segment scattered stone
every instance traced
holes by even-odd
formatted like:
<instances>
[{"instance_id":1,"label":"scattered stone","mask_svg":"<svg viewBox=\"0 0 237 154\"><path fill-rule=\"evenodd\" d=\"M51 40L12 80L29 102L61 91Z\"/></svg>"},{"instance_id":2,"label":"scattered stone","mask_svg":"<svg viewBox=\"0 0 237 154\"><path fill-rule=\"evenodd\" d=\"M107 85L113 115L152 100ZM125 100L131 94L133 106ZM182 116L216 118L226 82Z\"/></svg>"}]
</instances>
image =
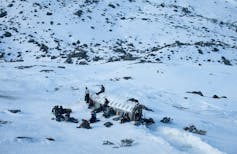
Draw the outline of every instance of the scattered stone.
<instances>
[{"instance_id":1,"label":"scattered stone","mask_svg":"<svg viewBox=\"0 0 237 154\"><path fill-rule=\"evenodd\" d=\"M76 16L81 17L83 13L83 11L81 10L79 10L75 12L74 15L78 15Z\"/></svg>"},{"instance_id":2,"label":"scattered stone","mask_svg":"<svg viewBox=\"0 0 237 154\"><path fill-rule=\"evenodd\" d=\"M54 141L56 140L50 137L45 138L50 141Z\"/></svg>"},{"instance_id":3,"label":"scattered stone","mask_svg":"<svg viewBox=\"0 0 237 154\"><path fill-rule=\"evenodd\" d=\"M142 120L141 118L141 123L147 126L149 126L155 123L155 121L151 118L145 119L147 118L143 118Z\"/></svg>"},{"instance_id":4,"label":"scattered stone","mask_svg":"<svg viewBox=\"0 0 237 154\"><path fill-rule=\"evenodd\" d=\"M226 65L233 65L229 62L231 61L227 59L223 56L220 58L222 58L222 62Z\"/></svg>"},{"instance_id":5,"label":"scattered stone","mask_svg":"<svg viewBox=\"0 0 237 154\"><path fill-rule=\"evenodd\" d=\"M190 125L192 126L186 127L185 126L184 130L187 131L201 135L205 135L206 133L206 131L202 130L198 130L194 125Z\"/></svg>"},{"instance_id":6,"label":"scattered stone","mask_svg":"<svg viewBox=\"0 0 237 154\"><path fill-rule=\"evenodd\" d=\"M7 11L6 11L2 9L0 9L0 18L7 16Z\"/></svg>"},{"instance_id":7,"label":"scattered stone","mask_svg":"<svg viewBox=\"0 0 237 154\"><path fill-rule=\"evenodd\" d=\"M162 121L161 119L160 122L165 123L169 123L174 120L169 117L163 117Z\"/></svg>"},{"instance_id":8,"label":"scattered stone","mask_svg":"<svg viewBox=\"0 0 237 154\"><path fill-rule=\"evenodd\" d=\"M102 145L114 145L114 143L110 141L106 140L105 142L104 140Z\"/></svg>"},{"instance_id":9,"label":"scattered stone","mask_svg":"<svg viewBox=\"0 0 237 154\"><path fill-rule=\"evenodd\" d=\"M33 142L35 140L31 137L24 136L20 136L15 138L17 139L15 140L20 141Z\"/></svg>"},{"instance_id":10,"label":"scattered stone","mask_svg":"<svg viewBox=\"0 0 237 154\"><path fill-rule=\"evenodd\" d=\"M44 72L49 73L50 72L54 72L54 70L40 70L40 72Z\"/></svg>"},{"instance_id":11,"label":"scattered stone","mask_svg":"<svg viewBox=\"0 0 237 154\"><path fill-rule=\"evenodd\" d=\"M138 103L139 101L138 100L134 98L131 98L127 100L133 102L134 102Z\"/></svg>"},{"instance_id":12,"label":"scattered stone","mask_svg":"<svg viewBox=\"0 0 237 154\"><path fill-rule=\"evenodd\" d=\"M186 93L196 94L202 96L204 96L202 92L200 91L191 91L193 92L188 92Z\"/></svg>"},{"instance_id":13,"label":"scattered stone","mask_svg":"<svg viewBox=\"0 0 237 154\"><path fill-rule=\"evenodd\" d=\"M0 124L4 124L11 123L9 121L0 120Z\"/></svg>"},{"instance_id":14,"label":"scattered stone","mask_svg":"<svg viewBox=\"0 0 237 154\"><path fill-rule=\"evenodd\" d=\"M13 35L9 32L7 31L2 35L6 37L11 37Z\"/></svg>"},{"instance_id":15,"label":"scattered stone","mask_svg":"<svg viewBox=\"0 0 237 154\"><path fill-rule=\"evenodd\" d=\"M110 127L114 124L110 122L106 122L105 124L104 122L105 127Z\"/></svg>"},{"instance_id":16,"label":"scattered stone","mask_svg":"<svg viewBox=\"0 0 237 154\"><path fill-rule=\"evenodd\" d=\"M29 66L20 66L14 67L18 69L23 69L32 68L34 66L31 65Z\"/></svg>"},{"instance_id":17,"label":"scattered stone","mask_svg":"<svg viewBox=\"0 0 237 154\"><path fill-rule=\"evenodd\" d=\"M47 47L46 45L42 43L40 46L40 50L47 53L49 48L48 49L48 45Z\"/></svg>"},{"instance_id":18,"label":"scattered stone","mask_svg":"<svg viewBox=\"0 0 237 154\"><path fill-rule=\"evenodd\" d=\"M177 109L182 110L189 109L182 106L177 106L173 105L173 107L177 108Z\"/></svg>"},{"instance_id":19,"label":"scattered stone","mask_svg":"<svg viewBox=\"0 0 237 154\"><path fill-rule=\"evenodd\" d=\"M125 147L132 146L134 142L134 140L132 139L122 139L121 142L120 147Z\"/></svg>"},{"instance_id":20,"label":"scattered stone","mask_svg":"<svg viewBox=\"0 0 237 154\"><path fill-rule=\"evenodd\" d=\"M67 67L63 66L58 66L58 68L65 69Z\"/></svg>"},{"instance_id":21,"label":"scattered stone","mask_svg":"<svg viewBox=\"0 0 237 154\"><path fill-rule=\"evenodd\" d=\"M116 8L115 5L114 5L110 3L110 4L107 5L112 8Z\"/></svg>"},{"instance_id":22,"label":"scattered stone","mask_svg":"<svg viewBox=\"0 0 237 154\"><path fill-rule=\"evenodd\" d=\"M222 96L220 97L217 95L213 95L212 99L213 98L217 99L224 98L228 98L226 96Z\"/></svg>"},{"instance_id":23,"label":"scattered stone","mask_svg":"<svg viewBox=\"0 0 237 154\"><path fill-rule=\"evenodd\" d=\"M80 60L79 65L87 65L89 64L85 61L81 61Z\"/></svg>"},{"instance_id":24,"label":"scattered stone","mask_svg":"<svg viewBox=\"0 0 237 154\"><path fill-rule=\"evenodd\" d=\"M50 16L54 13L49 12L47 12L46 15Z\"/></svg>"},{"instance_id":25,"label":"scattered stone","mask_svg":"<svg viewBox=\"0 0 237 154\"><path fill-rule=\"evenodd\" d=\"M126 80L132 79L132 77L130 76L126 76L122 78Z\"/></svg>"},{"instance_id":26,"label":"scattered stone","mask_svg":"<svg viewBox=\"0 0 237 154\"><path fill-rule=\"evenodd\" d=\"M18 113L22 111L18 109L13 110L11 109L7 110L12 113Z\"/></svg>"}]
</instances>

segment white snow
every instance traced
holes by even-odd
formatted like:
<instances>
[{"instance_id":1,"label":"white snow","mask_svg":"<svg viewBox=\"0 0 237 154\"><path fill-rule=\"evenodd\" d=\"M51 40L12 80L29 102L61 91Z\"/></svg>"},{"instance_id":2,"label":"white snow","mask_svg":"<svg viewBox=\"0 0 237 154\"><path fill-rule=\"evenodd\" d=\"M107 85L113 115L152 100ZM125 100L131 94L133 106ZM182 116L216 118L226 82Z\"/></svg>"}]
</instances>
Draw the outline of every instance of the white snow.
<instances>
[{"instance_id":1,"label":"white snow","mask_svg":"<svg viewBox=\"0 0 237 154\"><path fill-rule=\"evenodd\" d=\"M53 154L75 153L84 154L119 154L124 153L131 154L135 153L144 154L218 154L237 154L237 97L236 93L237 77L237 0L231 0L131 0L97 0L87 0L83 1L71 0L0 0L0 11L7 10L7 15L0 18L0 154ZM106 95L110 101L123 103L130 98L134 98L155 112L144 111L143 115L146 119L152 117L156 123L148 127L143 125L135 126L133 122L122 124L109 118L104 118L100 112L97 116L100 122L93 124L90 130L76 128L80 123L82 119L90 119L91 111L84 102L85 86L91 91L97 91L103 83L105 87ZM79 120L78 124L50 120L55 116L50 112L56 104L73 110L71 116ZM194 125L199 129L207 131L206 135L200 135L184 131L183 127ZM65 61L71 53L77 54L86 51L87 58L73 57L72 64L66 64ZM121 139L132 139L135 143L130 147L120 147ZM173 118L173 122L167 125L159 121L165 116ZM126 61L120 57L129 54L139 59L132 61ZM105 140L112 141L116 145L102 145ZM224 65L222 58L230 60L231 66ZM193 91L201 91L204 96L187 93ZM109 128L104 127L104 123L109 121L114 124ZM19 113L11 113L8 109L21 109ZM212 95L225 96L228 98L214 99ZM81 18L74 14L77 10L82 10ZM48 47L48 51L41 51L42 43ZM10 32L12 36L4 37L5 32ZM90 65L76 65L81 62L85 62ZM52 138L56 141L50 141L45 138ZM23 66L28 66L28 68L19 69ZM123 49L123 51L115 51L115 49ZM128 81L123 77L131 77ZM115 9L107 5L114 5ZM49 11L53 15L46 15ZM23 139L16 137L29 137ZM108 62L114 60L119 62Z\"/></svg>"},{"instance_id":2,"label":"white snow","mask_svg":"<svg viewBox=\"0 0 237 154\"><path fill-rule=\"evenodd\" d=\"M1 120L10 121L12 123L1 125L0 132L1 139L0 141L1 153L77 153L149 153L235 153L237 149L235 145L236 138L237 118L237 110L236 102L237 98L234 92L236 83L235 79L237 72L233 67L218 65L211 65L199 67L192 64L166 65L167 64L137 64L125 62L110 63L98 65L84 66L64 65L66 69L58 68L56 63L1 63L0 71L1 73L0 79L1 83L0 96L1 105L0 110ZM90 119L90 111L84 101L84 86L93 87L104 83L107 95L114 95L123 99L132 97L136 98L143 104L154 110L154 112L145 111L144 116L154 118L156 123L152 126L148 128L144 126L134 126L132 122L123 124L111 119L106 119L99 113L98 117L101 121L93 125L91 130L78 129L75 124L51 120L52 117L51 110L54 105L62 105L67 108L72 108L73 112L72 116L80 119ZM105 139L114 142L118 147L120 140L125 138L131 138L135 140L133 147L114 148L108 145L101 145ZM196 135L183 130L184 127L190 124L195 124L197 128L208 131L205 136ZM174 119L172 124L163 124L158 121L165 116L169 116ZM206 97L185 93L193 90L201 90ZM25 136L32 137L34 140L24 141L16 140L16 136ZM130 76L134 79L128 80L121 79L118 81L110 81L116 77L123 77ZM215 94L227 96L227 99L214 99L210 97ZM21 65L23 66L32 65L36 65L34 67L21 70L14 67ZM9 109L22 109L21 113L14 114L7 111ZM104 127L103 123L110 120L114 125L110 128ZM39 72L43 69L51 69L55 72ZM53 142L47 141L45 137L51 137L56 140ZM72 87L80 89L72 91ZM184 72L192 72L191 75ZM55 91L56 86L60 89ZM183 98L188 96L188 100ZM176 108L183 107L184 109Z\"/></svg>"}]
</instances>

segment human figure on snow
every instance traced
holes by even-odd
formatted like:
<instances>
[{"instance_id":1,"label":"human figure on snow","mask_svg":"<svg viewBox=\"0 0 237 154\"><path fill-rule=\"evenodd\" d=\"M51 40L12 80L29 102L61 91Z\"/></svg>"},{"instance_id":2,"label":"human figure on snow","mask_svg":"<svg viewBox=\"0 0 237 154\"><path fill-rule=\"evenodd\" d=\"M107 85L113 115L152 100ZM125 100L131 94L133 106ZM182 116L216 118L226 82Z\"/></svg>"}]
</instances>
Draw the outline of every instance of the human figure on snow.
<instances>
[{"instance_id":1,"label":"human figure on snow","mask_svg":"<svg viewBox=\"0 0 237 154\"><path fill-rule=\"evenodd\" d=\"M82 122L79 127L76 128L81 128L90 129L91 127L88 121L84 119L82 119Z\"/></svg>"},{"instance_id":2,"label":"human figure on snow","mask_svg":"<svg viewBox=\"0 0 237 154\"><path fill-rule=\"evenodd\" d=\"M102 111L105 111L109 106L108 107L109 102L107 98L105 98L105 101L103 105L102 106Z\"/></svg>"},{"instance_id":3,"label":"human figure on snow","mask_svg":"<svg viewBox=\"0 0 237 154\"><path fill-rule=\"evenodd\" d=\"M100 91L96 93L98 95L104 92L105 92L105 88L102 84L101 87Z\"/></svg>"},{"instance_id":4,"label":"human figure on snow","mask_svg":"<svg viewBox=\"0 0 237 154\"><path fill-rule=\"evenodd\" d=\"M91 122L89 123L95 123L97 120L96 116L96 112L94 111L91 112L91 117L89 121Z\"/></svg>"},{"instance_id":5,"label":"human figure on snow","mask_svg":"<svg viewBox=\"0 0 237 154\"><path fill-rule=\"evenodd\" d=\"M88 108L92 108L94 106L94 102L90 97L88 103Z\"/></svg>"},{"instance_id":6,"label":"human figure on snow","mask_svg":"<svg viewBox=\"0 0 237 154\"><path fill-rule=\"evenodd\" d=\"M128 113L125 113L122 117L121 121L119 122L122 123L129 122L130 120Z\"/></svg>"},{"instance_id":7,"label":"human figure on snow","mask_svg":"<svg viewBox=\"0 0 237 154\"><path fill-rule=\"evenodd\" d=\"M89 90L86 86L85 91L85 99L86 103L89 103L90 98L89 94Z\"/></svg>"}]
</instances>

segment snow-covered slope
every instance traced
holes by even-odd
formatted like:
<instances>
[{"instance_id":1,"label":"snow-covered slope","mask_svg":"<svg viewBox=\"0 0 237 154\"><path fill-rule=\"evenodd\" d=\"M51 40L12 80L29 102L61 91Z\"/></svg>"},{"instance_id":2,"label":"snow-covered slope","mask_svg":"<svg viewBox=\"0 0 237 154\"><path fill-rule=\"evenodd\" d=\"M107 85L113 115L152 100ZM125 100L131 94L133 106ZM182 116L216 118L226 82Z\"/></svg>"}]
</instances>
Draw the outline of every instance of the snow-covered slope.
<instances>
[{"instance_id":1,"label":"snow-covered slope","mask_svg":"<svg viewBox=\"0 0 237 154\"><path fill-rule=\"evenodd\" d=\"M34 58L45 60L53 60L63 62L85 64L89 62L96 61L106 62L107 61L130 60L139 59L139 61L157 62L170 61L184 61L188 60L198 63L203 63L203 61L218 62L222 62L224 57L231 60L233 64L236 64L236 51L237 47L236 43L237 25L236 21L237 17L237 1L212 0L199 2L194 0L189 1L183 0L172 0L168 1L156 0L124 0L120 1L108 0L87 0L83 1L67 0L50 0L34 1L36 0L9 1L1 0L1 11L4 16L0 18L1 26L0 24L1 31L0 36L2 36L0 52L5 61L20 61Z\"/></svg>"},{"instance_id":2,"label":"snow-covered slope","mask_svg":"<svg viewBox=\"0 0 237 154\"><path fill-rule=\"evenodd\" d=\"M206 154L215 154L224 153L233 154L237 153L236 141L237 129L237 98L236 94L237 74L237 0L210 0L206 1L186 0L81 0L0 0L0 154L63 153L92 153L142 153ZM152 117L156 123L151 126L135 126L132 122L123 124L113 120L104 118L101 113L97 115L101 121L92 125L92 129L88 130L75 128L80 124L53 121L51 111L54 104L73 109L72 116L78 118L79 122L83 119L90 119L90 111L84 101L84 89L87 85L91 91L97 91L102 83L105 87L108 98L118 101L136 98L141 103L154 110L154 112L144 111L144 118ZM207 135L200 135L184 131L183 128L193 124L198 128L207 131ZM135 143L130 147L120 147L121 139L132 139ZM164 124L159 121L166 116L170 117L174 120L169 124ZM103 124L108 121L113 122L113 126L107 129ZM201 91L204 97L186 92ZM102 145L105 140L111 141L115 145ZM9 109L21 109L20 113L11 113ZM222 98L213 98L214 94ZM46 138L52 138L56 141L51 141Z\"/></svg>"},{"instance_id":3,"label":"snow-covered slope","mask_svg":"<svg viewBox=\"0 0 237 154\"><path fill-rule=\"evenodd\" d=\"M236 148L237 108L236 104L237 98L235 92L237 69L233 70L232 67L211 65L200 67L190 64L171 65L159 64L137 64L116 62L100 65L81 66L65 65L66 69L58 68L59 64L47 63L35 63L31 68L19 69L19 63L10 63L1 64L0 70L1 74L0 79L1 83L0 94L0 114L1 120L9 121L10 123L0 125L0 153L8 154L17 153L96 153L188 153L193 153L197 154L210 153L236 153ZM148 128L144 126L135 126L131 123L120 124L119 122L104 118L102 114L98 114L98 118L102 121L92 125L92 130L77 129L78 124L59 122L52 120L51 108L57 104L69 108L73 110L72 116L80 120L90 118L90 111L84 101L84 88L86 84L92 90L99 90L98 84L104 84L106 88L106 94L110 100L116 95L117 101L130 98L137 98L141 103L154 110L154 112L145 111L143 115L147 118L152 117L156 123L152 126ZM191 124L193 124L198 128L208 131L206 135L197 135L184 131L182 128ZM118 146L121 139L130 138L136 141L132 147L112 148ZM163 124L159 121L165 116L173 117L173 123L169 124ZM193 90L201 90L205 97L203 97L185 92ZM101 144L107 140L114 142L117 145L111 146ZM9 112L8 109L21 109L22 112L14 114ZM107 129L103 124L108 121L112 122L114 125ZM214 94L221 96L225 96L228 98L217 99L211 98ZM33 139L15 139L20 136L30 137ZM55 138L54 142L47 141L47 137ZM133 79L127 80L122 78L129 75ZM24 62L23 65L28 66L33 64ZM47 73L41 70L54 70Z\"/></svg>"}]
</instances>

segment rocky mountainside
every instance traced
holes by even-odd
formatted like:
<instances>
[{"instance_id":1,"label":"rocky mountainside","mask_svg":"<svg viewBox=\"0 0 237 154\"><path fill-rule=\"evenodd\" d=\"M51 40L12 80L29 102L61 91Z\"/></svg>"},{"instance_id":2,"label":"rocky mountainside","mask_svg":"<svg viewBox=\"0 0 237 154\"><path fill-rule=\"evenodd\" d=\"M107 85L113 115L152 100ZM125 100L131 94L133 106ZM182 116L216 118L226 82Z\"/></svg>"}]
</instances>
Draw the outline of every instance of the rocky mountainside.
<instances>
[{"instance_id":1,"label":"rocky mountainside","mask_svg":"<svg viewBox=\"0 0 237 154\"><path fill-rule=\"evenodd\" d=\"M119 1L111 0L43 0L39 1L35 0L10 0L12 1L1 0L0 13L0 60L5 62L26 61L34 60L41 61L52 61L79 64L88 64L94 62L102 63L115 61L134 60L138 62L165 62L190 61L201 65L206 62L233 65L237 65L237 2L234 0L213 0L198 2L194 0L123 0Z\"/></svg>"}]
</instances>

